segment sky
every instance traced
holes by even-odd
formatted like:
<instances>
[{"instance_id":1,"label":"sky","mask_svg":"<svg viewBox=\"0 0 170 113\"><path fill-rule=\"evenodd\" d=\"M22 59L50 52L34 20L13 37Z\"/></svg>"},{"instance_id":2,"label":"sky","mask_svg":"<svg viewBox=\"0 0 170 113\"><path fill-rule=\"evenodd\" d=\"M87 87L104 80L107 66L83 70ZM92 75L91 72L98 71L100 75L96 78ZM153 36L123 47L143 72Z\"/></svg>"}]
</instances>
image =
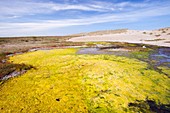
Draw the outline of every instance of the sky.
<instances>
[{"instance_id":1,"label":"sky","mask_svg":"<svg viewBox=\"0 0 170 113\"><path fill-rule=\"evenodd\" d=\"M95 31L100 30L121 29L125 28L137 30L149 30L162 28L166 27L170 27L170 0L0 0L0 37L26 36L51 36L66 35L83 32Z\"/></svg>"}]
</instances>

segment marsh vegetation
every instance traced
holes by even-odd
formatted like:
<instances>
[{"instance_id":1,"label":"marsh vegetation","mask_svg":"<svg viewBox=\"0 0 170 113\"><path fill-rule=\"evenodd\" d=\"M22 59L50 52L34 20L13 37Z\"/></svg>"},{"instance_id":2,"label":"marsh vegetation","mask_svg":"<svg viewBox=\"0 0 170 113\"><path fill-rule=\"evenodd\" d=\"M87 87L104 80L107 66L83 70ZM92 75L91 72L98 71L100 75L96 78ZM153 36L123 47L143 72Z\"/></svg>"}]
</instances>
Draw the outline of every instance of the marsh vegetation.
<instances>
[{"instance_id":1,"label":"marsh vegetation","mask_svg":"<svg viewBox=\"0 0 170 113\"><path fill-rule=\"evenodd\" d=\"M67 43L63 46L54 46L56 47L44 46L38 48L49 48L48 50L44 50L29 51L29 48L25 53L19 54L15 54L16 50L12 56L7 57L8 54L4 52L1 56L1 71L6 72L5 69L10 70L8 73L18 70L20 71L27 70L22 75L13 77L6 80L2 80L0 86L0 111L5 113L10 112L52 112L86 112L93 113L104 112L108 113L117 112L169 112L170 107L170 93L169 64L168 60L170 55L166 53L169 49L146 45L138 44L119 43L107 42L88 42L86 43ZM162 61L159 59L165 59L168 61L160 64L156 61ZM78 48L71 48L74 46L82 46ZM87 53L81 53L83 49ZM93 54L99 51L99 54ZM7 64L12 66L6 67ZM163 55L169 56L167 58ZM23 51L16 51L19 52Z\"/></svg>"}]
</instances>

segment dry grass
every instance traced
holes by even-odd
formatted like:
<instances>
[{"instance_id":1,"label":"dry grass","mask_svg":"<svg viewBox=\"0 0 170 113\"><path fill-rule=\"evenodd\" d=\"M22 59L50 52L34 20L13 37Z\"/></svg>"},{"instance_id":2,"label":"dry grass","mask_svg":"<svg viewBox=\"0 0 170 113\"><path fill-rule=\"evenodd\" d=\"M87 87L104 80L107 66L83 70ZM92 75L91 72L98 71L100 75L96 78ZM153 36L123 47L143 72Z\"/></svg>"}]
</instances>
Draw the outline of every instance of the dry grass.
<instances>
[{"instance_id":1,"label":"dry grass","mask_svg":"<svg viewBox=\"0 0 170 113\"><path fill-rule=\"evenodd\" d=\"M5 38L0 38L0 53L5 53L7 54L19 52L24 52L30 50L28 49L37 48L56 47L60 47L74 45L82 45L82 43L65 42L70 38L72 37L70 36L60 36L56 37L52 36L50 37L21 37Z\"/></svg>"}]
</instances>

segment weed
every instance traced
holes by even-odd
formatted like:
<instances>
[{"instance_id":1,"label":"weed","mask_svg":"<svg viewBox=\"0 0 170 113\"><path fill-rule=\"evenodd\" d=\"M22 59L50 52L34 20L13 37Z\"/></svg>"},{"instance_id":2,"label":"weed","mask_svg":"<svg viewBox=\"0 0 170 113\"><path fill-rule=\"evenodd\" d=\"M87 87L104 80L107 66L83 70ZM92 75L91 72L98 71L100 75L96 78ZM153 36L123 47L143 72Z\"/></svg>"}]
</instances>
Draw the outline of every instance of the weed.
<instances>
[{"instance_id":1,"label":"weed","mask_svg":"<svg viewBox=\"0 0 170 113\"><path fill-rule=\"evenodd\" d=\"M162 35L159 34L154 36L159 37Z\"/></svg>"},{"instance_id":2,"label":"weed","mask_svg":"<svg viewBox=\"0 0 170 113\"><path fill-rule=\"evenodd\" d=\"M166 31L162 31L162 33L166 33Z\"/></svg>"}]
</instances>

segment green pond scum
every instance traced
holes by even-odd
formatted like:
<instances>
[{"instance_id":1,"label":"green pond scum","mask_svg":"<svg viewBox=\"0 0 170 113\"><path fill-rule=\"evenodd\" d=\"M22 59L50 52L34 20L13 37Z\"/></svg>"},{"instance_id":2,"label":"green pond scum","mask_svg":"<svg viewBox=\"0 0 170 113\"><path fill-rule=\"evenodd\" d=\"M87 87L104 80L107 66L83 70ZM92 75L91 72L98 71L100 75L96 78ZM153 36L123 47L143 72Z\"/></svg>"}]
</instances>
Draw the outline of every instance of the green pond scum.
<instances>
[{"instance_id":1,"label":"green pond scum","mask_svg":"<svg viewBox=\"0 0 170 113\"><path fill-rule=\"evenodd\" d=\"M21 112L26 113L122 113L127 112L131 113L136 112L145 112L147 113L152 112L163 111L168 112L170 103L170 79L164 74L148 68L148 63L132 58L121 57L112 55L77 55L76 52L79 49L56 49L54 50L41 50L33 52L30 52L10 57L9 61L17 64L21 64L30 65L36 67L29 70L21 76L14 77L7 80L0 85L0 113L17 113ZM165 67L160 67L161 69L165 69ZM167 70L166 73L170 73Z\"/></svg>"}]
</instances>

